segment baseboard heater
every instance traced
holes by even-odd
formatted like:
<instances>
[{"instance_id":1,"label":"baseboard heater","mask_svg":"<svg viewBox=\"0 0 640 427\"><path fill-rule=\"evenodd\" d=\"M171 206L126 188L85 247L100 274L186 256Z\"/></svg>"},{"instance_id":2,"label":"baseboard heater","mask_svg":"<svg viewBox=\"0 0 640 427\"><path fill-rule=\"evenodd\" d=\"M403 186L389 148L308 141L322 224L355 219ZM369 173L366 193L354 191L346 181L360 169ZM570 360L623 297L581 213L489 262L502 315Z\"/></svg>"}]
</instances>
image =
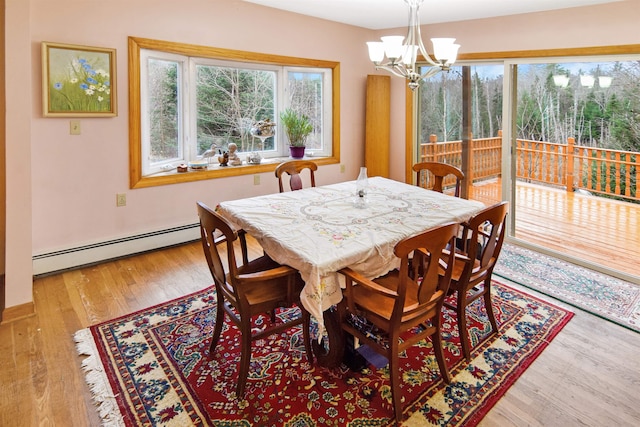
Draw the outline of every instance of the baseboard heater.
<instances>
[{"instance_id":1,"label":"baseboard heater","mask_svg":"<svg viewBox=\"0 0 640 427\"><path fill-rule=\"evenodd\" d=\"M40 254L33 256L33 272L34 276L49 274L119 258L161 248L193 241L200 238L199 223L182 226L115 239L77 247Z\"/></svg>"}]
</instances>

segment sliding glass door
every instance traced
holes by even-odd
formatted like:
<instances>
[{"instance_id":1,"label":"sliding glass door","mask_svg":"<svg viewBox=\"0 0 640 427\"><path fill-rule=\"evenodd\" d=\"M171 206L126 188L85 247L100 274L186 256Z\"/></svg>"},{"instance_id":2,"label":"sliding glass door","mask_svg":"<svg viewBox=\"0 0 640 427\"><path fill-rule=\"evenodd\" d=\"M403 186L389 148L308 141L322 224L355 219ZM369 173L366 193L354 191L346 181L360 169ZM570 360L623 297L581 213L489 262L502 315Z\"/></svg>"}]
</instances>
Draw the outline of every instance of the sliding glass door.
<instances>
[{"instance_id":1,"label":"sliding glass door","mask_svg":"<svg viewBox=\"0 0 640 427\"><path fill-rule=\"evenodd\" d=\"M637 282L636 261L640 255L640 193L636 192L640 166L640 56L607 56L595 57L524 58L510 61L463 64L422 83L416 102L418 140L413 162L434 160L460 165L464 149L471 150L471 161L466 174L471 178L468 196L488 204L503 200L510 201L510 223L508 240ZM469 114L471 135L467 147L462 129L464 110ZM463 66L468 67L467 80L463 79ZM463 97L465 84L468 95Z\"/></svg>"}]
</instances>

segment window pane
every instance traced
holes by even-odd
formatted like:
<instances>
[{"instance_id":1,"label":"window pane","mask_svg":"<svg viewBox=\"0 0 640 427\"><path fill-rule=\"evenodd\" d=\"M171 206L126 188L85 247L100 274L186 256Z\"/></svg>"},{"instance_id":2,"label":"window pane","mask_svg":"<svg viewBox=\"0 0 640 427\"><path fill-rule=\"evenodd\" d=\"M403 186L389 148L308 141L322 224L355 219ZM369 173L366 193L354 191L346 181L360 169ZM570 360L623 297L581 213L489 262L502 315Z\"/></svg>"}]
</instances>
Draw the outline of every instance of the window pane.
<instances>
[{"instance_id":1,"label":"window pane","mask_svg":"<svg viewBox=\"0 0 640 427\"><path fill-rule=\"evenodd\" d=\"M179 142L179 108L178 93L179 63L165 60L149 59L148 64L148 111L150 146L150 164L159 163L181 158L181 148Z\"/></svg>"},{"instance_id":2,"label":"window pane","mask_svg":"<svg viewBox=\"0 0 640 427\"><path fill-rule=\"evenodd\" d=\"M419 141L428 142L430 134L436 135L438 141L451 141L461 139L462 131L462 66L453 66L448 73L444 72L422 82L420 88L420 126ZM502 124L502 101L503 65L471 65L470 69L472 98L472 134L474 138L489 138L497 136Z\"/></svg>"},{"instance_id":3,"label":"window pane","mask_svg":"<svg viewBox=\"0 0 640 427\"><path fill-rule=\"evenodd\" d=\"M502 124L503 76L504 71L503 64L469 64L471 120L471 153L463 152L462 136L463 110L463 66L453 66L448 73L441 73L421 83L419 97L418 143L416 161L421 162L434 161L452 164L461 168L467 177L472 176L466 181L472 185L462 190L466 197L477 200L489 205L501 200L501 185L500 187L502 140L501 134ZM452 191L455 181L447 179L444 184L448 191ZM429 188L434 184L430 178L420 184Z\"/></svg>"},{"instance_id":4,"label":"window pane","mask_svg":"<svg viewBox=\"0 0 640 427\"><path fill-rule=\"evenodd\" d=\"M420 86L419 98L420 106L419 132L418 143L428 143L430 135L436 135L438 141L450 141L460 139L462 128L462 86L461 67L451 67L451 71L447 73L442 72L431 78L423 81Z\"/></svg>"},{"instance_id":5,"label":"window pane","mask_svg":"<svg viewBox=\"0 0 640 427\"><path fill-rule=\"evenodd\" d=\"M518 97L517 138L558 143L566 143L568 137L574 137L576 145L606 149L640 151L640 127L637 112L640 108L640 97L637 90L640 77L640 61L620 61L618 62L579 62L567 63L523 64L518 66Z\"/></svg>"},{"instance_id":6,"label":"window pane","mask_svg":"<svg viewBox=\"0 0 640 427\"><path fill-rule=\"evenodd\" d=\"M274 122L275 90L276 73L272 71L253 70L203 65L198 65L196 69L197 105L197 155L200 155L215 144L214 148L226 150L230 142L237 143L238 152L261 151L271 151L276 149L273 137L267 138L263 145L259 139L252 137L250 130L253 123L267 119Z\"/></svg>"},{"instance_id":7,"label":"window pane","mask_svg":"<svg viewBox=\"0 0 640 427\"><path fill-rule=\"evenodd\" d=\"M307 139L306 146L306 150L323 150L323 112L323 74L316 72L301 72L297 71L288 73L288 90L290 107L300 113L307 115L311 120L313 127L313 131Z\"/></svg>"}]
</instances>

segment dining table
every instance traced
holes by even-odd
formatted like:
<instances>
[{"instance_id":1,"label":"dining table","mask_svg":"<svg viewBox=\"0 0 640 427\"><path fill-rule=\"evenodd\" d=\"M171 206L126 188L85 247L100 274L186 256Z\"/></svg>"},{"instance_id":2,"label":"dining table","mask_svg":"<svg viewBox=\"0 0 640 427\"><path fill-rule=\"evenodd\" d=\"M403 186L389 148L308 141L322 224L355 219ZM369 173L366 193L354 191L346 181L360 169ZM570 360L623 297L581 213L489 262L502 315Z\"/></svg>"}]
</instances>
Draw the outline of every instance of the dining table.
<instances>
[{"instance_id":1,"label":"dining table","mask_svg":"<svg viewBox=\"0 0 640 427\"><path fill-rule=\"evenodd\" d=\"M341 302L344 277L338 272L347 266L373 280L400 266L400 261L394 254L394 246L403 239L451 221L463 223L485 207L484 203L452 196L391 179L376 176L369 178L364 201L356 193L356 180L292 191L220 202L216 210L239 229L243 229L258 241L266 253L274 260L298 270L305 283L301 296L301 303L318 322L318 338L323 335L327 310ZM325 354L328 364L335 363Z\"/></svg>"}]
</instances>

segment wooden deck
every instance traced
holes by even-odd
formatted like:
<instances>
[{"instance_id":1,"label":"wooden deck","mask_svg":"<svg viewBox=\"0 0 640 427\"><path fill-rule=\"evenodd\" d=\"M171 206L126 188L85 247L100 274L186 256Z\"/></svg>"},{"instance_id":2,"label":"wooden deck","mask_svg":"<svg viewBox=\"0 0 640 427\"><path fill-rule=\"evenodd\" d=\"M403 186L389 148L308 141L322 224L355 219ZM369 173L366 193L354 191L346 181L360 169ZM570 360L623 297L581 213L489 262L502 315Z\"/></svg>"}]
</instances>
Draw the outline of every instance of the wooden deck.
<instances>
[{"instance_id":1,"label":"wooden deck","mask_svg":"<svg viewBox=\"0 0 640 427\"><path fill-rule=\"evenodd\" d=\"M640 284L640 205L538 185L521 182L517 182L516 187L515 233L511 236L528 243L562 254L566 257L577 259L578 263L593 263L595 268L606 271L611 270L630 277L622 277ZM470 190L470 198L482 201L488 205L500 200L501 181L497 179L473 186Z\"/></svg>"}]
</instances>

